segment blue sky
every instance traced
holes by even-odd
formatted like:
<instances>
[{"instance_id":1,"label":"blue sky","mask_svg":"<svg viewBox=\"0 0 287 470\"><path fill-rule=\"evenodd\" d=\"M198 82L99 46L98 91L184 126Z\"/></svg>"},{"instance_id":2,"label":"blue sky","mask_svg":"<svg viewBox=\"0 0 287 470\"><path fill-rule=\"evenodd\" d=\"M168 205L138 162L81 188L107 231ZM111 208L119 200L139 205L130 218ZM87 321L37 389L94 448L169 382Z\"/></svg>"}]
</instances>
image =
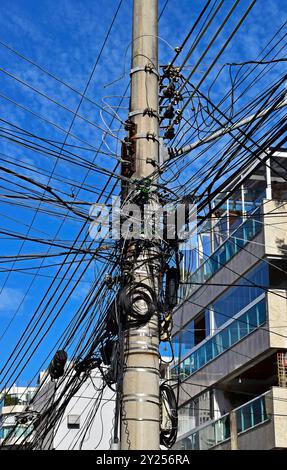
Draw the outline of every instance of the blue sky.
<instances>
[{"instance_id":1,"label":"blue sky","mask_svg":"<svg viewBox=\"0 0 287 470\"><path fill-rule=\"evenodd\" d=\"M63 80L79 91L83 91L118 3L116 0L13 0L2 0L0 6L0 40ZM131 0L124 0L113 29L86 95L103 106L103 100L111 105L117 104L128 83L129 57L129 47L131 39ZM50 277L37 277L30 287L33 275L14 273L7 278L7 273L0 273L0 336L17 311L15 318L0 345L1 352L0 365L4 363L11 348L16 342L51 281ZM246 21L220 60L207 82L206 89L224 62L253 60L283 22L286 0L258 0ZM167 63L173 56L172 49L180 44L189 30L203 4L202 0L170 0L159 24L160 48L160 63ZM7 49L0 45L0 67L72 110L79 104L79 96ZM20 84L0 70L0 94L5 96L41 115L58 126L67 129L71 122L72 114ZM93 263L52 329L47 336L41 347L20 376L20 384L27 384L39 367L50 347L71 319L71 313L77 309L97 274L99 267ZM0 118L46 138L63 141L65 134L0 96ZM60 227L61 221L39 213L34 220L30 235L42 236L73 241L81 226L81 221L75 222L67 221ZM34 216L33 211L5 204L0 202L0 229L13 230L25 234ZM12 159L42 168L48 172L53 168L55 162L0 138L0 152ZM57 174L79 183L86 177L86 183L100 190L107 179L58 161L56 169ZM198 80L226 38L248 4L247 0L242 0L232 19L207 56L194 80ZM92 146L99 147L103 132L77 118L71 132ZM80 114L97 125L105 127L97 107L85 101L80 109ZM16 254L21 247L21 242L2 237L0 256ZM222 75L222 82L213 89L213 99L217 102L231 84L227 73ZM40 252L47 251L47 247L26 242L22 248L22 253ZM53 181L53 187L68 194L74 193L73 184ZM110 170L116 162L108 156L97 156L96 163ZM210 38L207 34L206 38L190 58L189 65L194 64ZM114 138L107 138L104 148L119 152ZM81 190L76 197L93 203L94 196ZM218 16L217 27L233 2L226 0L224 4L224 14ZM0 193L4 193L12 182L0 180ZM78 154L90 160L94 154L90 152L77 150ZM127 115L128 97L123 100L122 117ZM53 276L55 269L43 269L45 276ZM78 140L70 136L67 143L80 145ZM166 0L161 0L159 4L160 11ZM118 79L112 86L105 86ZM6 263L4 267L9 268L12 264ZM118 127L115 121L113 130Z\"/></svg>"}]
</instances>

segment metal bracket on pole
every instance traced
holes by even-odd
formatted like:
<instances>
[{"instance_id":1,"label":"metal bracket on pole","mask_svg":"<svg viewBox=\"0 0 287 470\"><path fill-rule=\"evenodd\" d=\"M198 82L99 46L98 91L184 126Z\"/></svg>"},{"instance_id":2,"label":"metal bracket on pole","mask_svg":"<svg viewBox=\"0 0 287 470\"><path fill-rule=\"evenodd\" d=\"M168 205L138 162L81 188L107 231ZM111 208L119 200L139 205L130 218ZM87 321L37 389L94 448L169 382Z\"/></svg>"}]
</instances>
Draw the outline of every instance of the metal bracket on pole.
<instances>
[{"instance_id":1,"label":"metal bracket on pole","mask_svg":"<svg viewBox=\"0 0 287 470\"><path fill-rule=\"evenodd\" d=\"M144 72L142 71L149 73L154 73L159 79L160 75L159 72L153 66L149 64L148 64L144 67L136 67L131 69L130 74L131 75L138 72Z\"/></svg>"},{"instance_id":2,"label":"metal bracket on pole","mask_svg":"<svg viewBox=\"0 0 287 470\"><path fill-rule=\"evenodd\" d=\"M136 110L129 113L129 118L139 115L141 115L151 117L156 117L159 121L160 117L157 111L151 108L147 108L140 110Z\"/></svg>"},{"instance_id":3,"label":"metal bracket on pole","mask_svg":"<svg viewBox=\"0 0 287 470\"><path fill-rule=\"evenodd\" d=\"M155 133L151 132L146 132L148 133L141 133L137 134L131 138L134 139L143 139L152 140L154 142L158 142L158 144L160 139Z\"/></svg>"}]
</instances>

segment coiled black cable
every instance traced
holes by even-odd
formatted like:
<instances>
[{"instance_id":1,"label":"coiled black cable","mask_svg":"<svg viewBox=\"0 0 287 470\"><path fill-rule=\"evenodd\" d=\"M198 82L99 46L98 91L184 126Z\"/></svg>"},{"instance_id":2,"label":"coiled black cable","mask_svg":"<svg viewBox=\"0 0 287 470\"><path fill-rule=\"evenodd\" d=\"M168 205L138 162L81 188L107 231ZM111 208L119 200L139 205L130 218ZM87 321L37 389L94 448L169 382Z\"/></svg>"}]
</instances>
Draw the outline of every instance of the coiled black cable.
<instances>
[{"instance_id":1,"label":"coiled black cable","mask_svg":"<svg viewBox=\"0 0 287 470\"><path fill-rule=\"evenodd\" d=\"M173 388L164 381L160 386L160 393L161 401L162 413L165 411L170 422L170 426L167 428L161 428L160 435L160 444L165 446L167 448L172 448L175 443L177 438L178 426L178 410L176 397Z\"/></svg>"},{"instance_id":2,"label":"coiled black cable","mask_svg":"<svg viewBox=\"0 0 287 470\"><path fill-rule=\"evenodd\" d=\"M122 313L123 318L122 318L124 327L138 327L146 324L157 311L157 304L156 295L153 289L147 285L141 282L133 284L133 285L123 289L122 290L119 295L119 303ZM146 312L142 313L136 305L140 301L144 301L146 305Z\"/></svg>"}]
</instances>

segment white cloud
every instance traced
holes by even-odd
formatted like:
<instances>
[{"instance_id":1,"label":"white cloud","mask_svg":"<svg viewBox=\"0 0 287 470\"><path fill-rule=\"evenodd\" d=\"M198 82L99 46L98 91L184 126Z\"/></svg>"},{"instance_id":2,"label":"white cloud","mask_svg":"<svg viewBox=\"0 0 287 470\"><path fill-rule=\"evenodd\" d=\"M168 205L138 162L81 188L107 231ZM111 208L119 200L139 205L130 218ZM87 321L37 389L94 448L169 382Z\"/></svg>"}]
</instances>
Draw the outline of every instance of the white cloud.
<instances>
[{"instance_id":1,"label":"white cloud","mask_svg":"<svg viewBox=\"0 0 287 470\"><path fill-rule=\"evenodd\" d=\"M21 288L4 287L0 295L0 315L6 317L4 316L9 316L11 313L16 311L22 302L24 294L24 292ZM23 304L20 308L20 312L22 310Z\"/></svg>"}]
</instances>

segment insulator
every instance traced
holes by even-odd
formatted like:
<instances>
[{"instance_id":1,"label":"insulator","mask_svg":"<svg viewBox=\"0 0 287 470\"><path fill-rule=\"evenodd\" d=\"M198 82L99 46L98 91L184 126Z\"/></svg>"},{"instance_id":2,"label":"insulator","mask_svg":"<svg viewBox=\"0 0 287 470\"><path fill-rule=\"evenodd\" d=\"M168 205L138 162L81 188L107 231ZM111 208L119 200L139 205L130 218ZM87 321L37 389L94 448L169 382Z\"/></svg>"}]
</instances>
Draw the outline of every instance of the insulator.
<instances>
[{"instance_id":1,"label":"insulator","mask_svg":"<svg viewBox=\"0 0 287 470\"><path fill-rule=\"evenodd\" d=\"M173 127L171 126L169 126L165 132L163 138L164 136L164 139L172 140L175 136L175 131Z\"/></svg>"},{"instance_id":2,"label":"insulator","mask_svg":"<svg viewBox=\"0 0 287 470\"><path fill-rule=\"evenodd\" d=\"M28 423L29 419L30 418L26 415L20 416L22 415L19 415L15 417L16 423L20 425L24 425Z\"/></svg>"},{"instance_id":3,"label":"insulator","mask_svg":"<svg viewBox=\"0 0 287 470\"><path fill-rule=\"evenodd\" d=\"M165 111L163 115L163 119L168 119L172 120L173 119L175 114L174 112L174 108L171 104Z\"/></svg>"},{"instance_id":4,"label":"insulator","mask_svg":"<svg viewBox=\"0 0 287 470\"><path fill-rule=\"evenodd\" d=\"M112 289L114 284L114 280L112 276L109 274L107 274L104 279L104 281L108 289Z\"/></svg>"},{"instance_id":5,"label":"insulator","mask_svg":"<svg viewBox=\"0 0 287 470\"><path fill-rule=\"evenodd\" d=\"M174 94L173 102L174 104L178 104L179 102L183 100L182 94L177 91L175 91Z\"/></svg>"},{"instance_id":6,"label":"insulator","mask_svg":"<svg viewBox=\"0 0 287 470\"><path fill-rule=\"evenodd\" d=\"M173 83L171 83L171 84L167 86L167 87L162 90L162 93L165 98L169 98L169 99L173 98L175 91L175 87Z\"/></svg>"},{"instance_id":7,"label":"insulator","mask_svg":"<svg viewBox=\"0 0 287 470\"><path fill-rule=\"evenodd\" d=\"M182 119L182 116L179 116L175 118L174 123L175 125L179 125Z\"/></svg>"}]
</instances>

